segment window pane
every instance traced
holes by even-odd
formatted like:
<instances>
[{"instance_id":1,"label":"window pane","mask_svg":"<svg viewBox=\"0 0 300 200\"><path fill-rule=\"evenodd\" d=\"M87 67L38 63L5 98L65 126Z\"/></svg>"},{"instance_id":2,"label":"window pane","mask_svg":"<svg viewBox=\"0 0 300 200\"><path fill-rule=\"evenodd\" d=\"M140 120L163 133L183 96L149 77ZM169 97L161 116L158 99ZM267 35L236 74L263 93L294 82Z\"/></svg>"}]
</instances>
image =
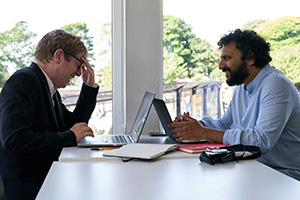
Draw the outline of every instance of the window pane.
<instances>
[{"instance_id":1,"label":"window pane","mask_svg":"<svg viewBox=\"0 0 300 200\"><path fill-rule=\"evenodd\" d=\"M163 7L164 20L163 27L163 52L164 82L165 86L174 86L173 90L168 89L168 93L164 92L164 97L173 116L173 117L180 113L189 111L192 116L198 119L207 114L217 118L227 107L230 101L232 95L233 87L229 87L225 82L219 91L219 82L224 82L225 78L223 73L218 69L219 56L220 52L217 43L222 35L238 28L243 29L253 29L263 23L288 16L299 17L299 12L298 8L300 4L293 0L270 2L266 1L256 0L251 1L251 4L241 4L241 0L229 0L225 2L221 0L204 1L194 0L163 0ZM299 32L299 28L295 24L299 24L294 17L294 21L293 26L286 18L285 25L277 29L281 31L273 30L274 34L270 37L285 35L295 36L292 40L296 41L295 37ZM271 64L277 67L291 65L283 60L292 60L290 55L282 56L277 56L281 50L276 45L272 45L274 49L271 55L275 55ZM291 69L282 69L291 80L295 83L299 82L299 75L294 73L287 74ZM287 47L289 53L295 57L299 57L295 53L299 46L293 45ZM281 33L287 26L291 30L286 30L286 34ZM178 87L179 82L185 85L182 88ZM219 97L221 100L220 106L216 106L216 102L219 103ZM293 66L298 65L300 62L293 62Z\"/></svg>"},{"instance_id":2,"label":"window pane","mask_svg":"<svg viewBox=\"0 0 300 200\"><path fill-rule=\"evenodd\" d=\"M22 1L18 0L2 1L1 7L7 9L2 9L0 16L2 20L0 28L1 39L0 48L0 89L12 73L21 68L27 67L34 59L33 52L38 41L47 33L55 29L64 29L82 37L88 49L89 56L88 59L90 63L95 69L96 81L100 86L100 92L98 96L97 106L90 121L90 126L94 128L96 134L108 133L112 124L111 119L112 104L111 97L111 27L111 0L103 0L99 1L89 0L82 1L78 0L53 0L49 1L31 0ZM69 85L65 88L60 90L63 101L71 111L74 107L82 82L79 77L73 79Z\"/></svg>"}]
</instances>

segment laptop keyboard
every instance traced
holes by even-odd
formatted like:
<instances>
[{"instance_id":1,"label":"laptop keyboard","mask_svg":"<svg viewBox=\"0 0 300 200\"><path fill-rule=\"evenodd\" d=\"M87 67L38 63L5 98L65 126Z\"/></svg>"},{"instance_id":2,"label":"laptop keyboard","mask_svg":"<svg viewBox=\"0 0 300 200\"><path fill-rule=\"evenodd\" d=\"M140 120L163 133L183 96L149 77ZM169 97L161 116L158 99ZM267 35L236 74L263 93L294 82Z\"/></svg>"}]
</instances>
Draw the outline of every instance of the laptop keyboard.
<instances>
[{"instance_id":1,"label":"laptop keyboard","mask_svg":"<svg viewBox=\"0 0 300 200\"><path fill-rule=\"evenodd\" d=\"M122 143L120 144L125 143L123 144L127 143L130 143L130 140L128 135L110 135L106 136L103 136L103 141L106 143Z\"/></svg>"}]
</instances>

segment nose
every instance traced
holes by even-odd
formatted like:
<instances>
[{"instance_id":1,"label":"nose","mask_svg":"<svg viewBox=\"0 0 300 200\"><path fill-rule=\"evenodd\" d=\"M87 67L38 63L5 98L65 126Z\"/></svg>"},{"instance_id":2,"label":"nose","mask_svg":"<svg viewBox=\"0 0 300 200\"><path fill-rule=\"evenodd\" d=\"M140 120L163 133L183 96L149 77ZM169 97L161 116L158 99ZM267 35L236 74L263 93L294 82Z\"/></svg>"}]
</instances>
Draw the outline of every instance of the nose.
<instances>
[{"instance_id":1,"label":"nose","mask_svg":"<svg viewBox=\"0 0 300 200\"><path fill-rule=\"evenodd\" d=\"M222 70L225 66L223 62L222 63L222 59L219 63L219 69Z\"/></svg>"}]
</instances>

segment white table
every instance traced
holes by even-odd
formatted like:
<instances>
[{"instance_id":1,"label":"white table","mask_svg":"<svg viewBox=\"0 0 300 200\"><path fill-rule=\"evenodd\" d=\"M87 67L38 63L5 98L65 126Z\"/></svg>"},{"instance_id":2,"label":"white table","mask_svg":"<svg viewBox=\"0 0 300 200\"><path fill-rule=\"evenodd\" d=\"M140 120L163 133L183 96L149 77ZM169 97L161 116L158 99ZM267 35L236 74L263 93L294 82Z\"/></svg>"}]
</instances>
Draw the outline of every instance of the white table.
<instances>
[{"instance_id":1,"label":"white table","mask_svg":"<svg viewBox=\"0 0 300 200\"><path fill-rule=\"evenodd\" d=\"M113 159L120 160L120 158L103 157L103 151L90 150L90 148L89 148L67 147L69 148L64 148L60 156L59 161L62 162L84 161L98 161L109 160ZM142 136L139 142L142 143L159 143L161 144L166 143L170 143L172 142L165 137L160 137ZM166 155L160 158L166 159L170 159L177 158L177 159L182 158L198 158L199 154L189 154L178 151L177 152L173 152Z\"/></svg>"},{"instance_id":2,"label":"white table","mask_svg":"<svg viewBox=\"0 0 300 200\"><path fill-rule=\"evenodd\" d=\"M298 199L300 196L300 182L293 179L254 160L235 162L225 164L211 165L204 163L200 163L198 159L192 158L188 159L159 159L149 162L134 160L125 163L120 160L114 159L104 161L92 162L58 162L54 163L36 199L45 200L78 200L92 200L96 199L113 200L181 200L185 199L226 200L265 200L270 199L274 200L293 199Z\"/></svg>"}]
</instances>

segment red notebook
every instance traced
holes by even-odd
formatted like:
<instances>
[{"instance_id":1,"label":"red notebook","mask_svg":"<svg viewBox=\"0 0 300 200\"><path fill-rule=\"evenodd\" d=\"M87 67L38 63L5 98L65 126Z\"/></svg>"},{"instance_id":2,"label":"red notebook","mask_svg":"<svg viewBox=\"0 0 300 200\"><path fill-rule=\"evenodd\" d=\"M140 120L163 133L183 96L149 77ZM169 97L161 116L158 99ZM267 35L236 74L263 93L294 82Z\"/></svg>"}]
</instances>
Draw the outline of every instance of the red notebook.
<instances>
[{"instance_id":1,"label":"red notebook","mask_svg":"<svg viewBox=\"0 0 300 200\"><path fill-rule=\"evenodd\" d=\"M178 148L178 150L187 153L194 154L201 153L203 151L207 151L207 149L219 149L217 148L222 147L229 146L229 144L215 143L200 143L198 144L190 144L176 145Z\"/></svg>"}]
</instances>

